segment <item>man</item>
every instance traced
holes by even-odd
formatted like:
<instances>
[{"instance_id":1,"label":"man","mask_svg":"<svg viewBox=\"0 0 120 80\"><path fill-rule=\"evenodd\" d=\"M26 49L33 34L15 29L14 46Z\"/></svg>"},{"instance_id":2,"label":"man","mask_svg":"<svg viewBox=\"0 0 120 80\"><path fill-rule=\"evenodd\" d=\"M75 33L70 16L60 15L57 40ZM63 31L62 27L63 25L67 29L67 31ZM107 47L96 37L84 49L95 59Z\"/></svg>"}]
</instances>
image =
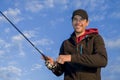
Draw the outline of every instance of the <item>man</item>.
<instances>
[{"instance_id":1,"label":"man","mask_svg":"<svg viewBox=\"0 0 120 80\"><path fill-rule=\"evenodd\" d=\"M101 80L101 67L105 67L107 63L107 53L106 51L104 42L102 38L98 32L98 30L94 28L86 29L86 28L88 25L89 24L88 15L86 11L82 9L78 9L73 12L72 19L72 23L74 30L74 31L70 37L70 38L64 41L61 46L59 56L55 62L52 58L48 57L48 60L46 61L46 65L55 75L59 76L63 74L64 72L64 80Z\"/></svg>"}]
</instances>

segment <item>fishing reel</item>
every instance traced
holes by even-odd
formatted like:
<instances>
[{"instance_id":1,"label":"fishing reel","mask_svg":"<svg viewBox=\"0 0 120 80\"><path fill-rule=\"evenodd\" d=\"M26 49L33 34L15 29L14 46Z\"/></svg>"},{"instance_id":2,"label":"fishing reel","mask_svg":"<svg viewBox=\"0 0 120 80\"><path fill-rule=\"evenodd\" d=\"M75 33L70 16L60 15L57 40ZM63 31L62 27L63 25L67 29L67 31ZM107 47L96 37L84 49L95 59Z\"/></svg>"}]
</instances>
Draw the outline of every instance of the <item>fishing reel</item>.
<instances>
[{"instance_id":1,"label":"fishing reel","mask_svg":"<svg viewBox=\"0 0 120 80\"><path fill-rule=\"evenodd\" d=\"M47 67L47 68L51 70L57 67L57 63L56 62L53 64L52 64L48 61L46 61L45 64Z\"/></svg>"}]
</instances>

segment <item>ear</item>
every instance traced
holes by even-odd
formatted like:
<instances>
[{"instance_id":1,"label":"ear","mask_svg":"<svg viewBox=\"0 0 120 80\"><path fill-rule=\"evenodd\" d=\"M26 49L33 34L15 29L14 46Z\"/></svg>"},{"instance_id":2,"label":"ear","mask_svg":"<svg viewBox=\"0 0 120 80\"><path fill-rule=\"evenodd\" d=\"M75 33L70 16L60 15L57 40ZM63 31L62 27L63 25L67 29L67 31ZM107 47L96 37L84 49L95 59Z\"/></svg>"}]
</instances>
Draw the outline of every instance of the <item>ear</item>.
<instances>
[{"instance_id":1,"label":"ear","mask_svg":"<svg viewBox=\"0 0 120 80\"><path fill-rule=\"evenodd\" d=\"M89 24L89 20L86 21L86 26L90 25Z\"/></svg>"}]
</instances>

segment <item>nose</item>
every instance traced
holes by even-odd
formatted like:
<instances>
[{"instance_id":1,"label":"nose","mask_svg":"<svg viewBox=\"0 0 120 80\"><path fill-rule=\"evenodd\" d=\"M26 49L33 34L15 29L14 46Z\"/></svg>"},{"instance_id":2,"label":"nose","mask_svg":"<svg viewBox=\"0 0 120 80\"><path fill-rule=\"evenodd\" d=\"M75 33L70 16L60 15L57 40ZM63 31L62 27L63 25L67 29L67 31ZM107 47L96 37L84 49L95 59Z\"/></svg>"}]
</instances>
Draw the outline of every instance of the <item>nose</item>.
<instances>
[{"instance_id":1,"label":"nose","mask_svg":"<svg viewBox=\"0 0 120 80\"><path fill-rule=\"evenodd\" d=\"M81 20L77 20L76 24L81 25L82 25L82 21Z\"/></svg>"}]
</instances>

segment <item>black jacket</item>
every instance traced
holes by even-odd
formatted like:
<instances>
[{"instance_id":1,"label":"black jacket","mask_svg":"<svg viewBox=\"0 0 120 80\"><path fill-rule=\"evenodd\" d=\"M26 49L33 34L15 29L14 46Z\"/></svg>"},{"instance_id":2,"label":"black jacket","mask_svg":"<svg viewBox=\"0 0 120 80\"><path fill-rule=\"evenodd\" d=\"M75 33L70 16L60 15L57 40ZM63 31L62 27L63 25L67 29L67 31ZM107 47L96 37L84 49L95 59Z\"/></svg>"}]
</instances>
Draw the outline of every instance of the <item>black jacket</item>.
<instances>
[{"instance_id":1,"label":"black jacket","mask_svg":"<svg viewBox=\"0 0 120 80\"><path fill-rule=\"evenodd\" d=\"M107 55L105 46L104 42L102 38L99 34L92 33L87 35L84 38L80 43L76 44L76 41L75 34L73 33L70 38L64 41L60 49L60 54L58 55L65 55L69 54L72 55L71 62L67 62L63 65L59 64L58 65L55 69L52 70L55 75L60 76L63 72L64 74L64 80L101 80L101 67L105 67L107 63Z\"/></svg>"}]
</instances>

